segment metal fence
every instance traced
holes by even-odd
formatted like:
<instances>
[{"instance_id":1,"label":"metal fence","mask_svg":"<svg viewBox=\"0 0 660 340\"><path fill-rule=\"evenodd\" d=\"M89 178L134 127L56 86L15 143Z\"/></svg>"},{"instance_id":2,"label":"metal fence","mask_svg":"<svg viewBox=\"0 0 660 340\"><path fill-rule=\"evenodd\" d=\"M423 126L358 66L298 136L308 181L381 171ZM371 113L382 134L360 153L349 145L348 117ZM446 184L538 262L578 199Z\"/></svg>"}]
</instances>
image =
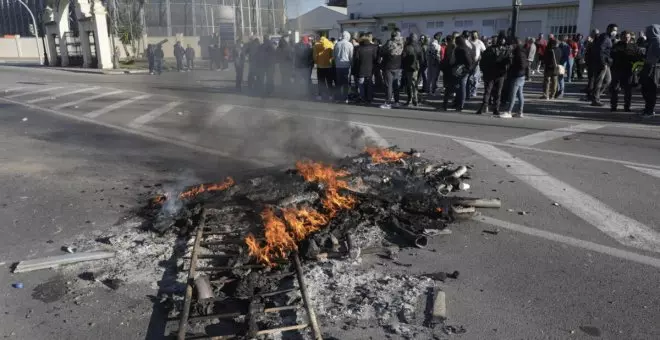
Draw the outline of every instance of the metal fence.
<instances>
[{"instance_id":1,"label":"metal fence","mask_svg":"<svg viewBox=\"0 0 660 340\"><path fill-rule=\"evenodd\" d=\"M16 0L0 0L0 36L9 35L32 36L29 27L32 23L31 17L25 8ZM28 6L32 11L37 19L38 25L44 8L45 8L45 0L24 0ZM34 29L41 29L38 27Z\"/></svg>"},{"instance_id":2,"label":"metal fence","mask_svg":"<svg viewBox=\"0 0 660 340\"><path fill-rule=\"evenodd\" d=\"M286 0L148 0L145 5L145 11L146 33L151 36L169 36L180 34L187 36L209 36L220 33L221 27L232 26L235 38L246 37L252 35L274 34L281 33L286 24Z\"/></svg>"}]
</instances>

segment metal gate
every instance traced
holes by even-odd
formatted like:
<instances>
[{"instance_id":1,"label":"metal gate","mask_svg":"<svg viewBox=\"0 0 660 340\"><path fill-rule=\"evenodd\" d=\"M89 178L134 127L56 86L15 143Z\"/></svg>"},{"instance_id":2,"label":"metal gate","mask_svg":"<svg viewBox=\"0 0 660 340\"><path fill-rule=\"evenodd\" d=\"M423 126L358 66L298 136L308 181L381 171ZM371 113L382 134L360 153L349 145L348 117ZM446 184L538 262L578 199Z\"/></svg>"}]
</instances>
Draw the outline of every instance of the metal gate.
<instances>
[{"instance_id":1,"label":"metal gate","mask_svg":"<svg viewBox=\"0 0 660 340\"><path fill-rule=\"evenodd\" d=\"M83 57L81 45L79 37L74 35L74 32L64 32L64 37L66 44L69 63L68 66L82 66L84 62Z\"/></svg>"},{"instance_id":2,"label":"metal gate","mask_svg":"<svg viewBox=\"0 0 660 340\"><path fill-rule=\"evenodd\" d=\"M54 41L55 48L56 62L56 66L62 66L62 58L60 46L60 39L58 35L56 34L52 34Z\"/></svg>"},{"instance_id":3,"label":"metal gate","mask_svg":"<svg viewBox=\"0 0 660 340\"><path fill-rule=\"evenodd\" d=\"M92 68L98 68L97 46L95 40L95 38L94 31L87 31L89 42L89 43L91 58L89 67Z\"/></svg>"}]
</instances>

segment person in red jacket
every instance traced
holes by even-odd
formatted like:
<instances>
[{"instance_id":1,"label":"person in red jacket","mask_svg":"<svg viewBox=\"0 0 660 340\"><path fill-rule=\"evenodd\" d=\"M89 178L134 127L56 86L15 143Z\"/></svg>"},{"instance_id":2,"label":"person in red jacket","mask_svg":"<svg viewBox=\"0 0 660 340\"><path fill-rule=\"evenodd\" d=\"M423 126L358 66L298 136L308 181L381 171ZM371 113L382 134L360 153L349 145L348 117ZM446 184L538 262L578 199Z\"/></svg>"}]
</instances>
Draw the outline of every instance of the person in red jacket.
<instances>
[{"instance_id":1,"label":"person in red jacket","mask_svg":"<svg viewBox=\"0 0 660 340\"><path fill-rule=\"evenodd\" d=\"M538 60L537 69L535 70L538 74L540 72L541 64L543 63L545 52L547 45L547 40L544 39L544 34L540 33L535 43L536 45L536 52Z\"/></svg>"}]
</instances>

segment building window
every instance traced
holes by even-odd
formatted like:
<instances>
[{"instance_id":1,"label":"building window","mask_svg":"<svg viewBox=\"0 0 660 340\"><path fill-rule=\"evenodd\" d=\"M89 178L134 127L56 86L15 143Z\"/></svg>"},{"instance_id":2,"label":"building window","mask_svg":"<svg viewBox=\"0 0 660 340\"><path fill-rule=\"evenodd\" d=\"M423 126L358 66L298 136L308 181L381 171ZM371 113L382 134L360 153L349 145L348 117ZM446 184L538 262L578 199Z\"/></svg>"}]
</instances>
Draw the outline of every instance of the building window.
<instances>
[{"instance_id":1,"label":"building window","mask_svg":"<svg viewBox=\"0 0 660 340\"><path fill-rule=\"evenodd\" d=\"M494 27L495 25L495 20L483 20L482 22L482 26L485 27Z\"/></svg>"},{"instance_id":2,"label":"building window","mask_svg":"<svg viewBox=\"0 0 660 340\"><path fill-rule=\"evenodd\" d=\"M473 26L473 21L471 20L460 20L454 22L454 26L457 28L468 28Z\"/></svg>"},{"instance_id":3,"label":"building window","mask_svg":"<svg viewBox=\"0 0 660 340\"><path fill-rule=\"evenodd\" d=\"M444 22L442 21L436 21L435 23L435 27L438 28L443 28L444 26Z\"/></svg>"},{"instance_id":4,"label":"building window","mask_svg":"<svg viewBox=\"0 0 660 340\"><path fill-rule=\"evenodd\" d=\"M577 28L576 27L577 23L578 11L578 7L563 7L559 8L554 8L548 9L547 33L558 34L572 34L576 33Z\"/></svg>"},{"instance_id":5,"label":"building window","mask_svg":"<svg viewBox=\"0 0 660 340\"><path fill-rule=\"evenodd\" d=\"M435 28L435 22L431 21L429 22L427 22L426 25L427 29L431 28Z\"/></svg>"}]
</instances>

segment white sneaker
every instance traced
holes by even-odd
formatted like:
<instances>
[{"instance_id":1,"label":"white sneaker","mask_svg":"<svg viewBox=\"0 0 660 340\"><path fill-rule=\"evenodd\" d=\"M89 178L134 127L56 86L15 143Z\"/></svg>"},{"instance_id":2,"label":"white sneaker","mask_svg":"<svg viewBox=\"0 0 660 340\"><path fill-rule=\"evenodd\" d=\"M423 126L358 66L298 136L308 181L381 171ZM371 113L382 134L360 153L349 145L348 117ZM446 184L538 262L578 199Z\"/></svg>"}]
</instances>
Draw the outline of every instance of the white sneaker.
<instances>
[{"instance_id":1,"label":"white sneaker","mask_svg":"<svg viewBox=\"0 0 660 340\"><path fill-rule=\"evenodd\" d=\"M512 118L512 117L511 113L507 112L502 112L504 113L500 113L497 117L502 118Z\"/></svg>"},{"instance_id":2,"label":"white sneaker","mask_svg":"<svg viewBox=\"0 0 660 340\"><path fill-rule=\"evenodd\" d=\"M384 109L390 109L393 107L390 105L391 104L385 103L379 106L381 107L379 108Z\"/></svg>"},{"instance_id":3,"label":"white sneaker","mask_svg":"<svg viewBox=\"0 0 660 340\"><path fill-rule=\"evenodd\" d=\"M512 117L517 118L521 118L525 117L523 115L523 113L515 113L517 114L513 114Z\"/></svg>"}]
</instances>

